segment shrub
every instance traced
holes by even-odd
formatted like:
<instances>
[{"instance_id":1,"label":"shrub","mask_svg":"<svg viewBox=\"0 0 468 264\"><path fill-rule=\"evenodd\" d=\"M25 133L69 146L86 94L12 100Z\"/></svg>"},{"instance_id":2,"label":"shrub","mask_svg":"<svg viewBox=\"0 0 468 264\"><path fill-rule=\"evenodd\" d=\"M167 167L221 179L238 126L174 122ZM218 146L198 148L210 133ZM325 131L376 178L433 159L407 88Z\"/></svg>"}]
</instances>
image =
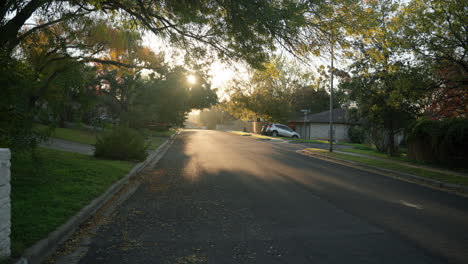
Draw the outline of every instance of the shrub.
<instances>
[{"instance_id":1,"label":"shrub","mask_svg":"<svg viewBox=\"0 0 468 264\"><path fill-rule=\"evenodd\" d=\"M105 132L101 135L97 137L97 140L95 146L95 155L96 157L112 159L129 160L144 160L147 155L144 137L139 133L135 130L131 129L127 127L117 127L112 130Z\"/></svg>"},{"instance_id":2,"label":"shrub","mask_svg":"<svg viewBox=\"0 0 468 264\"><path fill-rule=\"evenodd\" d=\"M442 120L431 120L423 118L418 120L408 128L408 157L420 161L433 162L453 167L467 167L468 155L467 148L468 150L468 119L464 118L454 118Z\"/></svg>"},{"instance_id":3,"label":"shrub","mask_svg":"<svg viewBox=\"0 0 468 264\"><path fill-rule=\"evenodd\" d=\"M364 140L365 142L367 136L366 133L365 128L361 127L363 126L358 126L354 125L356 126L351 126L348 130L348 136L352 144L353 143L364 143Z\"/></svg>"}]
</instances>

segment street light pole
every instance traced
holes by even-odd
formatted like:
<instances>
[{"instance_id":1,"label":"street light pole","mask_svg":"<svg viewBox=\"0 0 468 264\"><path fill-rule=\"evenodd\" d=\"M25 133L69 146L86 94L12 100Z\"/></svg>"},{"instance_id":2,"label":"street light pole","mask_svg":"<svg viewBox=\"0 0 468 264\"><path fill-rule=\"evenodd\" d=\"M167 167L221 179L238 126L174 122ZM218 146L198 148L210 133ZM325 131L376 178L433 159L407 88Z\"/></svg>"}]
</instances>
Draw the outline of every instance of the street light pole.
<instances>
[{"instance_id":1,"label":"street light pole","mask_svg":"<svg viewBox=\"0 0 468 264\"><path fill-rule=\"evenodd\" d=\"M330 36L331 52L331 70L330 97L330 135L329 137L330 141L329 152L333 152L333 85L334 69L333 71L334 64L333 66L334 60L334 55L332 35Z\"/></svg>"}]
</instances>

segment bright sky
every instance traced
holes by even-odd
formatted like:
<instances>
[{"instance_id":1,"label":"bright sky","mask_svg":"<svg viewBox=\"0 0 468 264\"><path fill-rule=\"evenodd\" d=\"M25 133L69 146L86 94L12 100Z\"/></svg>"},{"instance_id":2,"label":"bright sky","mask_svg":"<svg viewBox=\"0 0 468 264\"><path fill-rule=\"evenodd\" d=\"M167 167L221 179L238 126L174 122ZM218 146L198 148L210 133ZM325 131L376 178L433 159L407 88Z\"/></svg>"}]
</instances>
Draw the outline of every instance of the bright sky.
<instances>
[{"instance_id":1,"label":"bright sky","mask_svg":"<svg viewBox=\"0 0 468 264\"><path fill-rule=\"evenodd\" d=\"M233 63L227 64L220 61L215 61L211 66L208 73L211 77L212 88L218 89L218 97L221 99L229 99L224 89L231 79L238 78L248 78L248 74L246 72L246 66L241 63ZM164 52L166 55L166 61L172 62L175 64L183 64L183 53L172 48L170 44L150 32L146 32L143 37L143 45L147 46L156 52ZM329 66L329 59L322 57L314 57L307 60L307 65L298 61L297 62L303 65L303 67L311 71L315 74L317 74L316 68L317 69L319 65ZM294 60L293 56L286 52L281 53L292 60ZM340 67L343 62L335 61L335 67ZM188 78L188 82L196 82L194 76Z\"/></svg>"},{"instance_id":2,"label":"bright sky","mask_svg":"<svg viewBox=\"0 0 468 264\"><path fill-rule=\"evenodd\" d=\"M144 34L143 39L143 45L150 47L153 51L158 52L164 52L166 55L166 60L172 62L176 64L183 64L183 54L182 54L171 47L171 45L161 39L157 37L152 33L149 32ZM215 61L211 66L208 73L212 78L211 80L212 88L218 88L218 90L222 90L223 86L230 80L235 76L235 68L219 61ZM189 82L197 81L193 77L189 77Z\"/></svg>"}]
</instances>

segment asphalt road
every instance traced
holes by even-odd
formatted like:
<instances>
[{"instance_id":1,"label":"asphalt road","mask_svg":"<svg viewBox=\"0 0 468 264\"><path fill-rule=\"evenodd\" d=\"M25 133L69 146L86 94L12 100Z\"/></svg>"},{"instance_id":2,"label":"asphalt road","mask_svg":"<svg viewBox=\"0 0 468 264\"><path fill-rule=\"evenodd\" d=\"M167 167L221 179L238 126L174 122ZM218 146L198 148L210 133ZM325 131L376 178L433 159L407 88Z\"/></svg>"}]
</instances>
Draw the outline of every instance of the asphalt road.
<instances>
[{"instance_id":1,"label":"asphalt road","mask_svg":"<svg viewBox=\"0 0 468 264\"><path fill-rule=\"evenodd\" d=\"M224 132L196 130L186 130L178 136L169 150L152 171L146 174L138 190L117 208L110 220L101 226L91 240L79 263L449 263L468 263L468 199L433 189L301 155L295 152L301 145L257 140Z\"/></svg>"}]
</instances>

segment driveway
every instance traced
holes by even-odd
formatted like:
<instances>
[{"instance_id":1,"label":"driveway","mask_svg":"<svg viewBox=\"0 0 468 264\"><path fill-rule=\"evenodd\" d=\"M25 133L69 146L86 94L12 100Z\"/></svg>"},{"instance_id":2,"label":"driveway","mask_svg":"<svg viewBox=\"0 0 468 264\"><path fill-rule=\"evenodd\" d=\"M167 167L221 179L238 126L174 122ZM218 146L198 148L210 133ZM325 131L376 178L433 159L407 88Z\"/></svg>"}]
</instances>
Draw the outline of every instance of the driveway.
<instances>
[{"instance_id":1,"label":"driveway","mask_svg":"<svg viewBox=\"0 0 468 264\"><path fill-rule=\"evenodd\" d=\"M203 130L185 130L177 138L166 154L154 168L145 174L136 192L116 208L110 218L81 246L86 248L78 260L79 263L448 263L466 263L468 256L468 199L433 189L297 154L300 145L257 140L224 132Z\"/></svg>"}]
</instances>

